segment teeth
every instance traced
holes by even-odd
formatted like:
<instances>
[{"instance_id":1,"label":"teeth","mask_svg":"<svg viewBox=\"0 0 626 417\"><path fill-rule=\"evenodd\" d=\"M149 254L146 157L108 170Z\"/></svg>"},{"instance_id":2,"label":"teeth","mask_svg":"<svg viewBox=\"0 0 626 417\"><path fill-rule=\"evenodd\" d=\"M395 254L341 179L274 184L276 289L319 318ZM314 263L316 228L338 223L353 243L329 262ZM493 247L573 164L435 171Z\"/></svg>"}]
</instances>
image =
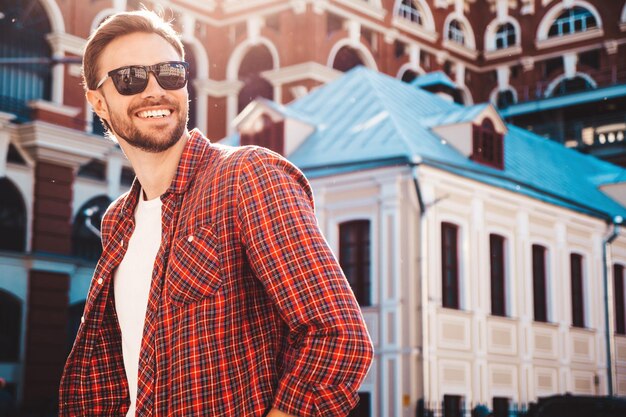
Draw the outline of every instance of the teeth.
<instances>
[{"instance_id":1,"label":"teeth","mask_svg":"<svg viewBox=\"0 0 626 417\"><path fill-rule=\"evenodd\" d=\"M172 111L165 109L160 109L158 110L151 110L143 111L138 113L138 116L142 118L151 118L166 117L170 115Z\"/></svg>"}]
</instances>

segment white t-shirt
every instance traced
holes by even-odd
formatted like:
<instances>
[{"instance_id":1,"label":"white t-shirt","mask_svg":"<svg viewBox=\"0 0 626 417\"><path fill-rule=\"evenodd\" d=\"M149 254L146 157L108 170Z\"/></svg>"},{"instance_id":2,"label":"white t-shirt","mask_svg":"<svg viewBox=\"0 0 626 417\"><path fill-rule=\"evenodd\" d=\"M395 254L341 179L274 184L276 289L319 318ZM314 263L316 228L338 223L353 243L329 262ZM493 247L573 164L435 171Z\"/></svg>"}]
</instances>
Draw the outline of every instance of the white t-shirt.
<instances>
[{"instance_id":1,"label":"white t-shirt","mask_svg":"<svg viewBox=\"0 0 626 417\"><path fill-rule=\"evenodd\" d=\"M140 196L135 212L135 227L129 242L127 252L114 274L114 293L116 310L121 331L123 358L129 389L131 404L126 417L135 417L138 379L138 365L148 300L155 260L162 238L161 212L162 206L162 201L158 198L146 201ZM139 194L143 197L143 190Z\"/></svg>"}]
</instances>

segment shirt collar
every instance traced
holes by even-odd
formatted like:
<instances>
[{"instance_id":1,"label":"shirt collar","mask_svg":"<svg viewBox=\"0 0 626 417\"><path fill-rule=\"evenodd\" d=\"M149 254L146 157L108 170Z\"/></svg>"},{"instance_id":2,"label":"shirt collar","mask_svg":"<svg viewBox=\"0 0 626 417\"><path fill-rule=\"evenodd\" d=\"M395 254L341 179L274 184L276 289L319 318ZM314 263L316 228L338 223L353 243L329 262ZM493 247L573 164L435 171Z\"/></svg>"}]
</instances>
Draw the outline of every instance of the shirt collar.
<instances>
[{"instance_id":1,"label":"shirt collar","mask_svg":"<svg viewBox=\"0 0 626 417\"><path fill-rule=\"evenodd\" d=\"M171 184L166 193L180 194L185 193L196 174L195 168L198 162L203 158L204 154L210 145L210 141L200 133L199 129L193 129L182 152L176 172ZM124 201L123 210L126 215L133 213L136 207L141 189L141 185L136 176Z\"/></svg>"}]
</instances>

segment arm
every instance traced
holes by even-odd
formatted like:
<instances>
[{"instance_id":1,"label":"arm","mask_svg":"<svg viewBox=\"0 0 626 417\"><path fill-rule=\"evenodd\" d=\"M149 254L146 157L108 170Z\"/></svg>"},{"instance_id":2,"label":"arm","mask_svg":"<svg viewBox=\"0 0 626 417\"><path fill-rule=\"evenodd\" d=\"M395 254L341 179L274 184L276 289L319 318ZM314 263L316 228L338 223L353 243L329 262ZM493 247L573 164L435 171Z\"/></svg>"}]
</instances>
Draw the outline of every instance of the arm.
<instances>
[{"instance_id":1,"label":"arm","mask_svg":"<svg viewBox=\"0 0 626 417\"><path fill-rule=\"evenodd\" d=\"M290 343L295 353L279 382L273 405L275 409L301 417L346 415L358 400L357 391L369 368L373 354L373 349L356 300L335 258L318 228L313 206L311 189L301 172L284 159L266 151L249 149L247 162L242 170L239 186L239 230L251 268L263 285L290 331Z\"/></svg>"}]
</instances>

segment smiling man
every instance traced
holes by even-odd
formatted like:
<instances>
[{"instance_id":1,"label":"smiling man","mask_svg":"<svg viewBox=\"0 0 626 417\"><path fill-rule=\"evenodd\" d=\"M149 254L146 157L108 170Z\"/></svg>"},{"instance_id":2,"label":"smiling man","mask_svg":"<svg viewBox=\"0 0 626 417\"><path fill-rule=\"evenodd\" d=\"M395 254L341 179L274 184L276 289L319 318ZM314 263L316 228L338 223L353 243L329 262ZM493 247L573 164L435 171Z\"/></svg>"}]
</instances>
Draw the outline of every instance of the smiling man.
<instances>
[{"instance_id":1,"label":"smiling man","mask_svg":"<svg viewBox=\"0 0 626 417\"><path fill-rule=\"evenodd\" d=\"M257 147L233 148L212 144L197 130L187 131L188 95L186 87L189 73L182 44L170 25L150 11L119 13L106 20L88 39L83 59L83 75L87 98L105 125L108 137L117 141L134 168L137 177L130 190L110 206L102 221L103 253L97 265L76 340L67 361L60 387L60 416L343 416L356 405L358 389L372 361L372 347L358 306L346 280L318 228L314 214L311 188L301 172L279 155Z\"/></svg>"}]
</instances>

